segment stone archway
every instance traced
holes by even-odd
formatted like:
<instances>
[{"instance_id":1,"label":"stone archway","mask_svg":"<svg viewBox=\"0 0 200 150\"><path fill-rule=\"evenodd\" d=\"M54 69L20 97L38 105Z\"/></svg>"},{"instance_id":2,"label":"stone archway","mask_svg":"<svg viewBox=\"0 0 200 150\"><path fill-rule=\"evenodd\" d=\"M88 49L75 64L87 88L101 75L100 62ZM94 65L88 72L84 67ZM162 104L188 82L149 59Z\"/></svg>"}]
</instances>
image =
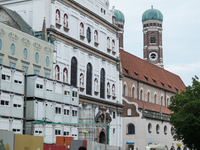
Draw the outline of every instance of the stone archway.
<instances>
[{"instance_id":1,"label":"stone archway","mask_svg":"<svg viewBox=\"0 0 200 150\"><path fill-rule=\"evenodd\" d=\"M102 130L101 133L99 135L99 143L101 143L105 144L106 140L106 137L104 132Z\"/></svg>"}]
</instances>

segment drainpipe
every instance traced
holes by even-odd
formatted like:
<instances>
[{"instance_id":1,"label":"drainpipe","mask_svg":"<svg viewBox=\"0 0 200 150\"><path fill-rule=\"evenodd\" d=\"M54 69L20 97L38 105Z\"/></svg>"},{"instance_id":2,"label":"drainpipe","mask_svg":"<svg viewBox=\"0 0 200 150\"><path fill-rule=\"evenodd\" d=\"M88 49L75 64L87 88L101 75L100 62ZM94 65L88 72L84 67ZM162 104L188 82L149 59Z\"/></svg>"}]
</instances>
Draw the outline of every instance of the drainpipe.
<instances>
[{"instance_id":1,"label":"drainpipe","mask_svg":"<svg viewBox=\"0 0 200 150\"><path fill-rule=\"evenodd\" d=\"M23 128L23 134L26 134L26 111L27 97L27 76L25 73L24 78L24 115ZM31 125L31 127L32 127L32 126Z\"/></svg>"}]
</instances>

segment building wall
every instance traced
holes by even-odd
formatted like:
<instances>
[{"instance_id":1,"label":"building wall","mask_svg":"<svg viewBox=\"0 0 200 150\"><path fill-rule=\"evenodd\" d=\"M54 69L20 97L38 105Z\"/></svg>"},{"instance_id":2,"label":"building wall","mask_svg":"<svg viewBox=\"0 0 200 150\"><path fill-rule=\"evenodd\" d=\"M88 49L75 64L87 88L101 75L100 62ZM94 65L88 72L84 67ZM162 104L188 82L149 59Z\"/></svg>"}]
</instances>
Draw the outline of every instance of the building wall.
<instances>
[{"instance_id":1,"label":"building wall","mask_svg":"<svg viewBox=\"0 0 200 150\"><path fill-rule=\"evenodd\" d=\"M178 141L174 141L172 136L171 129L172 127L170 123L165 121L160 121L146 118L142 118L142 113L137 111L139 114L139 116L137 117L131 117L133 116L127 117L123 117L123 146L129 146L125 144L127 143L125 142L134 142L134 146L138 148L139 150L144 149L149 145L149 143L150 141L153 145L158 144L166 145L170 150L173 145L177 150L177 144L182 142ZM127 134L128 132L128 125L132 123L135 127L135 134ZM148 125L151 124L152 126L151 133L149 133L148 129ZM138 110L138 106L136 103L130 102L127 104L131 105L135 105L137 108ZM159 134L157 134L156 129L157 124L160 127ZM164 128L166 125L167 129L165 133L164 132ZM184 145L183 146L182 144L181 149L183 149Z\"/></svg>"},{"instance_id":2,"label":"building wall","mask_svg":"<svg viewBox=\"0 0 200 150\"><path fill-rule=\"evenodd\" d=\"M8 26L0 22L1 26L0 39L2 43L2 46L0 50L0 55L2 60L2 64L14 68L21 70L23 70L23 66L28 68L28 74L34 74L34 70L38 70L39 71L39 75L44 76L45 76L45 72L49 74L49 78L52 78L52 74L53 62L52 64L53 56L53 45L49 43L32 36L27 34L23 32ZM36 52L39 55L38 62L36 62ZM11 49L11 45L13 44L15 48L14 49L12 53ZM27 50L27 54L23 54L25 49ZM49 58L49 62L46 61L47 57ZM14 62L15 66L12 65Z\"/></svg>"},{"instance_id":3,"label":"building wall","mask_svg":"<svg viewBox=\"0 0 200 150\"><path fill-rule=\"evenodd\" d=\"M147 94L148 96L148 92L150 92L150 97L149 102L151 103L155 103L154 99L155 93L156 95L156 104L161 105L161 97L163 97L162 107L163 106L167 106L170 104L170 97L176 94L169 91L164 90L160 88L147 84L143 82L132 79L125 77L123 79L123 86L125 85L127 86L126 91L126 92L125 96L132 97L132 88L134 87L135 89L134 96L133 98L141 100L140 99L140 91L143 90L142 99L142 101L148 101ZM166 101L166 105L165 105L165 101Z\"/></svg>"}]
</instances>

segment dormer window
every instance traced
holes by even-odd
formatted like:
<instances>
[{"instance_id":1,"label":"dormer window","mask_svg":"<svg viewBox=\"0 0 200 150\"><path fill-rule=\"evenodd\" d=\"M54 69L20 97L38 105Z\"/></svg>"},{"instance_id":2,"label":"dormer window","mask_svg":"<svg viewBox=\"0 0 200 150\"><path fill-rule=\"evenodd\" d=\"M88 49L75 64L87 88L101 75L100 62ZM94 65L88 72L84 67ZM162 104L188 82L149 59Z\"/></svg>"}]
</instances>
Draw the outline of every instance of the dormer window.
<instances>
[{"instance_id":1,"label":"dormer window","mask_svg":"<svg viewBox=\"0 0 200 150\"><path fill-rule=\"evenodd\" d=\"M164 88L164 83L161 82L161 84Z\"/></svg>"},{"instance_id":2,"label":"dormer window","mask_svg":"<svg viewBox=\"0 0 200 150\"><path fill-rule=\"evenodd\" d=\"M178 92L178 90L179 89L175 88L176 92Z\"/></svg>"},{"instance_id":3,"label":"dormer window","mask_svg":"<svg viewBox=\"0 0 200 150\"><path fill-rule=\"evenodd\" d=\"M144 76L146 80L147 81L148 81L148 77Z\"/></svg>"},{"instance_id":4,"label":"dormer window","mask_svg":"<svg viewBox=\"0 0 200 150\"><path fill-rule=\"evenodd\" d=\"M155 84L156 84L156 80L152 79L154 83Z\"/></svg>"},{"instance_id":5,"label":"dormer window","mask_svg":"<svg viewBox=\"0 0 200 150\"><path fill-rule=\"evenodd\" d=\"M125 71L128 75L128 70L124 68Z\"/></svg>"},{"instance_id":6,"label":"dormer window","mask_svg":"<svg viewBox=\"0 0 200 150\"><path fill-rule=\"evenodd\" d=\"M137 78L139 77L138 73L134 72Z\"/></svg>"},{"instance_id":7,"label":"dormer window","mask_svg":"<svg viewBox=\"0 0 200 150\"><path fill-rule=\"evenodd\" d=\"M171 89L171 87L172 86L168 85L169 89Z\"/></svg>"}]
</instances>

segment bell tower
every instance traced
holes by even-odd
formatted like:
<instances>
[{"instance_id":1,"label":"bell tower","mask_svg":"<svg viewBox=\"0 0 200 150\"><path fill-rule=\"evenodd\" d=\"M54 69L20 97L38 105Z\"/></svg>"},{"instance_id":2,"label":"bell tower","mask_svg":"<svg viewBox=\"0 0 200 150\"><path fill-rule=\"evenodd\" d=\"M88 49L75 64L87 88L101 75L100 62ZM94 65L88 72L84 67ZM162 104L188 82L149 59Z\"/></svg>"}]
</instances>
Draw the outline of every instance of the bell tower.
<instances>
[{"instance_id":1,"label":"bell tower","mask_svg":"<svg viewBox=\"0 0 200 150\"><path fill-rule=\"evenodd\" d=\"M157 9L153 9L153 6L150 7L152 8L144 12L142 16L143 32L143 58L144 60L149 62L162 68L164 68L163 61L163 56L162 37L162 30L163 17L162 13L158 10Z\"/></svg>"}]
</instances>

